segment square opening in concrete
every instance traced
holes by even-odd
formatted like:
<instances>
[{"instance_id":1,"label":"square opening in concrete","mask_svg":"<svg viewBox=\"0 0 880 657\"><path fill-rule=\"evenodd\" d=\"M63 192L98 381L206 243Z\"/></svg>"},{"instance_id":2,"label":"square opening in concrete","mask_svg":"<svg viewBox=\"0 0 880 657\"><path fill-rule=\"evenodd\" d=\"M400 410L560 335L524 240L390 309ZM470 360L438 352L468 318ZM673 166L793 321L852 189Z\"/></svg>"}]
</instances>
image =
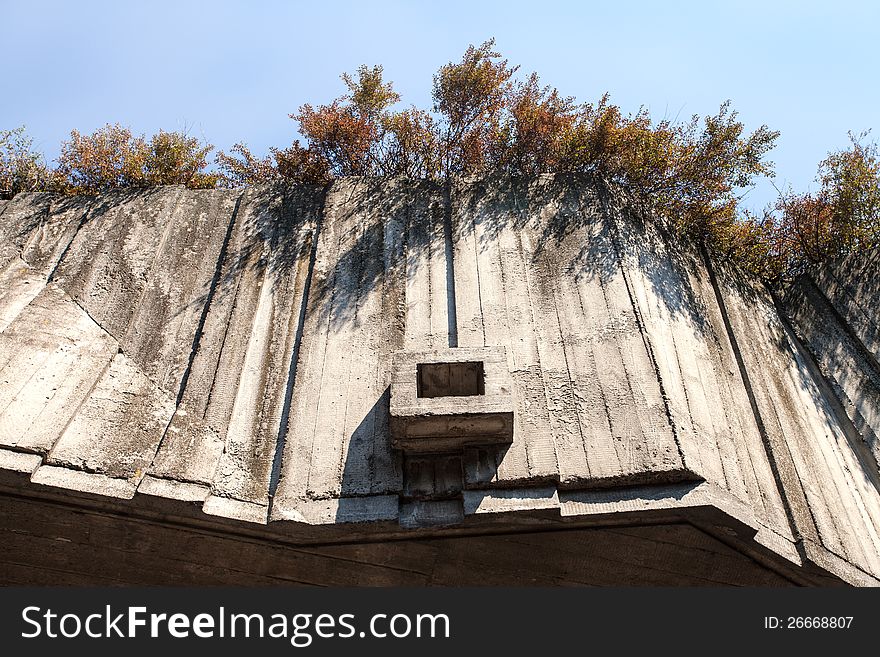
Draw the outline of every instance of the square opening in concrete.
<instances>
[{"instance_id":1,"label":"square opening in concrete","mask_svg":"<svg viewBox=\"0 0 880 657\"><path fill-rule=\"evenodd\" d=\"M417 397L422 398L451 397L463 397L485 395L485 384L484 363L480 361L450 362L418 363L417 368Z\"/></svg>"},{"instance_id":2,"label":"square opening in concrete","mask_svg":"<svg viewBox=\"0 0 880 657\"><path fill-rule=\"evenodd\" d=\"M393 355L389 407L389 423L392 447L414 454L436 454L461 451L467 447L509 444L513 441L513 384L505 348L500 346L448 348L420 351L398 351Z\"/></svg>"}]
</instances>

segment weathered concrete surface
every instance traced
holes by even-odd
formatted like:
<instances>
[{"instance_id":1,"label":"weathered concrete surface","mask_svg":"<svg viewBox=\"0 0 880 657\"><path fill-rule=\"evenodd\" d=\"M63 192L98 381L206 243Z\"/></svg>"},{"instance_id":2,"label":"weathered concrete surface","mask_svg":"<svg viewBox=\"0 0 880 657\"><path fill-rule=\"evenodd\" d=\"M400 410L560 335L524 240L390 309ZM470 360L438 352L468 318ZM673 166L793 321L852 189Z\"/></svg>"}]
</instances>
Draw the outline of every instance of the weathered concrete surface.
<instances>
[{"instance_id":1,"label":"weathered concrete surface","mask_svg":"<svg viewBox=\"0 0 880 657\"><path fill-rule=\"evenodd\" d=\"M880 284L877 273L880 268L880 250L873 253L855 255L800 277L785 294L785 311L791 317L796 333L805 344L822 374L842 404L846 415L876 461L880 463L880 357Z\"/></svg>"},{"instance_id":2,"label":"weathered concrete surface","mask_svg":"<svg viewBox=\"0 0 880 657\"><path fill-rule=\"evenodd\" d=\"M805 381L802 391L809 395L802 415L818 411L826 418L834 418L825 434L790 439L796 469L811 515L803 519L805 539L816 542L837 557L875 574L878 566L878 540L880 516L877 493L880 488L877 465L880 454L880 370L877 363L878 348L877 337L880 315L880 285L877 266L880 251L857 254L801 277L786 293L783 309L791 321L790 337L802 345L795 360ZM813 479L825 476L834 486L816 486Z\"/></svg>"},{"instance_id":3,"label":"weathered concrete surface","mask_svg":"<svg viewBox=\"0 0 880 657\"><path fill-rule=\"evenodd\" d=\"M796 536L787 520L783 493L775 476L772 455L767 452L763 430L764 419L754 406L751 377L755 374L743 363L737 339L757 329L748 324L734 325L735 312L725 303L728 279L723 271L714 272L705 258L689 249L676 247L652 224L617 214L612 205L609 212L618 218L619 247L629 287L653 360L686 467L753 509L758 531L757 539L788 550ZM775 315L767 299L735 293L731 303L743 302L741 309L747 322L766 316L770 322ZM782 341L773 342L769 359L782 348Z\"/></svg>"},{"instance_id":4,"label":"weathered concrete surface","mask_svg":"<svg viewBox=\"0 0 880 657\"><path fill-rule=\"evenodd\" d=\"M880 576L880 479L878 471L880 420L880 285L876 253L810 274L778 300L624 208L619 197L584 180L541 177L530 180L495 179L458 181L447 189L433 183L350 179L329 186L200 191L174 187L112 193L92 200L26 193L0 205L0 492L14 492L18 499L71 500L85 508L294 543L424 537L541 527L691 523L791 582L874 584ZM390 392L395 352L426 352L503 346L513 414L513 443L444 454L407 454L391 447ZM453 581L439 562L434 581ZM449 405L454 396L419 400Z\"/></svg>"},{"instance_id":5,"label":"weathered concrete surface","mask_svg":"<svg viewBox=\"0 0 880 657\"><path fill-rule=\"evenodd\" d=\"M455 244L455 295L459 346L505 345L514 384L516 426L513 445L507 452L471 456L474 464L489 460L490 468L473 467L467 471L468 485L479 488L492 484L509 486L521 481L558 481L561 486L577 487L616 482L640 483L662 479L693 478L683 460L656 373L628 289L622 263L613 240L614 220L602 209L595 189L544 178L534 181L482 181L460 187L453 196L452 215Z\"/></svg>"},{"instance_id":6,"label":"weathered concrete surface","mask_svg":"<svg viewBox=\"0 0 880 657\"><path fill-rule=\"evenodd\" d=\"M430 225L438 213L439 193L433 186L396 181L389 184L352 180L334 184L327 195L305 311L295 381L289 381L292 393L281 462L280 479L273 504L276 519L307 517L310 501L359 496L375 501L376 518L386 516L384 496L402 489L402 461L399 453L392 452L388 427L388 402L392 354L403 346L405 336L407 279L425 274L420 262L426 238L413 232Z\"/></svg>"},{"instance_id":7,"label":"weathered concrete surface","mask_svg":"<svg viewBox=\"0 0 880 657\"><path fill-rule=\"evenodd\" d=\"M41 290L54 270L93 204L89 200L52 197L48 194L25 194L8 201L2 212L3 221L0 225L0 330L5 329L9 324Z\"/></svg>"},{"instance_id":8,"label":"weathered concrete surface","mask_svg":"<svg viewBox=\"0 0 880 657\"><path fill-rule=\"evenodd\" d=\"M116 342L103 331L57 286L50 284L44 288L16 317L0 335L0 396L0 446L48 454L64 430L73 421L119 351Z\"/></svg>"}]
</instances>

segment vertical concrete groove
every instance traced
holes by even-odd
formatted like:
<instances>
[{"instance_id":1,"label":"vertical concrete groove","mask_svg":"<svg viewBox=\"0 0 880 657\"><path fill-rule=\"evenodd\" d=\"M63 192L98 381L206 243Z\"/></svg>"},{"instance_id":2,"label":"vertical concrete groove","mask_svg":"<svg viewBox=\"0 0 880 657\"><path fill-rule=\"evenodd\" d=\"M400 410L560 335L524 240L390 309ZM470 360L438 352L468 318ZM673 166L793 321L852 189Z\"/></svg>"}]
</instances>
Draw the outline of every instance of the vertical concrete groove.
<instances>
[{"instance_id":1,"label":"vertical concrete groove","mask_svg":"<svg viewBox=\"0 0 880 657\"><path fill-rule=\"evenodd\" d=\"M274 498L280 479L284 451L286 443L287 430L295 385L300 348L302 341L311 285L316 261L319 236L324 220L324 209L329 185L324 188L324 198L321 211L311 235L310 253L297 322L297 326L289 366L284 399L270 477L268 492L268 517L271 517Z\"/></svg>"},{"instance_id":2,"label":"vertical concrete groove","mask_svg":"<svg viewBox=\"0 0 880 657\"><path fill-rule=\"evenodd\" d=\"M168 241L170 235L173 231L175 223L175 215L180 207L186 188L180 185L177 192L174 203L167 213L167 221L156 249L155 255L145 276L146 281L154 280L154 273ZM145 284L138 297L137 301L132 304L132 317L136 317L149 293L150 286ZM124 333L120 335L119 343L129 344L129 336L137 331L133 321ZM158 387L162 387L161 380L154 382Z\"/></svg>"},{"instance_id":3,"label":"vertical concrete groove","mask_svg":"<svg viewBox=\"0 0 880 657\"><path fill-rule=\"evenodd\" d=\"M808 560L803 543L803 537L794 514L794 507L789 498L789 492L784 484L774 450L755 395L751 379L729 316L728 310L719 286L711 260L704 244L700 242L700 251L726 331L749 402L771 471L783 502L783 506L795 543L799 555L804 562ZM815 528L816 522L809 504L805 499L803 505L810 515L810 520Z\"/></svg>"},{"instance_id":4,"label":"vertical concrete groove","mask_svg":"<svg viewBox=\"0 0 880 657\"><path fill-rule=\"evenodd\" d=\"M335 262L327 277L332 281L328 286L330 290L330 296L326 302L327 314L326 322L327 326L327 336L325 340L321 360L321 371L318 380L318 396L314 421L310 432L311 440L309 447L310 461L306 466L306 471L302 474L305 480L304 495L309 498L309 484L312 474L312 466L311 459L320 420L319 414L321 398L320 393L324 389L329 337L334 317L334 305L337 301L337 279L340 266L339 260L343 236L343 232L335 226L338 232L335 248L332 252ZM328 188L322 213L322 223L327 222L327 199L336 183L331 182ZM340 203L333 202L332 211L332 221L338 221L335 212ZM351 200L353 192L350 192L347 200ZM327 285L326 279L323 284Z\"/></svg>"},{"instance_id":5,"label":"vertical concrete groove","mask_svg":"<svg viewBox=\"0 0 880 657\"><path fill-rule=\"evenodd\" d=\"M598 389L598 393L602 400L608 431L614 446L620 470L624 467L624 461L621 457L618 441L614 440L615 434L613 421L614 413L604 386L600 385ZM617 354L631 399L635 400L637 397L633 387L630 374L626 367L624 355L620 347L616 344L614 350ZM621 268L628 296L644 346L645 342L645 336L640 323L634 299L630 292L627 279ZM605 309L610 312L608 284L602 280L602 276L598 276L597 281L604 303ZM646 432L640 419L636 417L640 432L640 438L645 436ZM631 451L627 449L623 454L630 459L629 467L633 467ZM676 446L684 466L684 458L683 451L676 441ZM579 293L579 301L585 317L587 312L583 305L583 301ZM670 423L673 433L675 430L670 419ZM665 396L661 390L661 397L665 400ZM659 369L657 375L659 381Z\"/></svg>"},{"instance_id":6,"label":"vertical concrete groove","mask_svg":"<svg viewBox=\"0 0 880 657\"><path fill-rule=\"evenodd\" d=\"M473 228L474 256L474 268L476 275L476 282L479 310L480 308L480 320L481 330L483 337L483 345L486 346L486 337L485 314L483 306L480 265L479 260L479 237L477 229L476 211L471 219L471 223Z\"/></svg>"},{"instance_id":7,"label":"vertical concrete groove","mask_svg":"<svg viewBox=\"0 0 880 657\"><path fill-rule=\"evenodd\" d=\"M352 403L351 387L353 372L356 365L352 362L348 362L344 387L345 393L345 407L342 417L342 428L340 434L341 445L336 466L336 472L339 490L334 493L338 498L344 494L342 490L345 466L351 446L352 433L346 430L349 426L349 414ZM359 243L363 245L360 250L360 262L356 264L357 281L352 322L357 323L365 298L370 292L366 277L367 259L365 239L368 231L370 222L373 218L371 214L367 214L360 223L360 234L355 244ZM335 483L331 485L335 490ZM380 217L379 222L384 221Z\"/></svg>"},{"instance_id":8,"label":"vertical concrete groove","mask_svg":"<svg viewBox=\"0 0 880 657\"><path fill-rule=\"evenodd\" d=\"M227 230L219 252L208 291L192 341L186 367L183 373L175 400L175 409L165 425L160 439L156 445L150 460L150 470L165 441L166 437L175 415L182 402L201 339L213 299L222 274L222 270L235 225L241 200L244 195L244 191L237 199L228 223ZM182 193L178 198L178 206L180 199Z\"/></svg>"},{"instance_id":9,"label":"vertical concrete groove","mask_svg":"<svg viewBox=\"0 0 880 657\"><path fill-rule=\"evenodd\" d=\"M80 231L87 222L92 209L92 203L89 202L70 240L65 246L58 258L55 262L47 278L47 283L53 282L56 272L58 268L64 260L68 252ZM47 220L50 213L51 207L51 202L47 211Z\"/></svg>"},{"instance_id":10,"label":"vertical concrete groove","mask_svg":"<svg viewBox=\"0 0 880 657\"><path fill-rule=\"evenodd\" d=\"M610 232L610 239L627 293L639 331L657 382L664 409L676 447L677 447L683 468L690 469L688 465L669 400L669 396L645 324L634 293L630 279L623 264L623 256L618 231L616 214L612 213L607 197L607 190L604 184L599 184L598 193L603 219L609 222Z\"/></svg>"},{"instance_id":11,"label":"vertical concrete groove","mask_svg":"<svg viewBox=\"0 0 880 657\"><path fill-rule=\"evenodd\" d=\"M180 206L181 200L185 192L185 188L181 187L177 191L173 205L167 212L167 223L163 230L159 243L156 248L156 252L148 271L146 273L146 280L151 279L153 275L171 233L174 227L174 217ZM134 314L142 305L144 300L148 293L149 286L145 285L139 296L137 301L132 306ZM127 333L130 333L134 328L130 326Z\"/></svg>"},{"instance_id":12,"label":"vertical concrete groove","mask_svg":"<svg viewBox=\"0 0 880 657\"><path fill-rule=\"evenodd\" d=\"M554 314L560 339L560 345L563 361L565 363L566 377L568 384L570 407L576 421L578 435L580 436L581 447L585 454L589 454L587 441L584 435L584 430L578 410L575 395L576 386L572 376L572 369L569 360L569 354L565 348L563 332L555 291L549 295L549 300L552 304ZM543 263L546 269L545 273L552 271L551 266L555 263L551 263L545 251L539 256ZM589 458L586 459L588 471L588 477L590 472L589 462ZM557 474L558 471L559 458L557 453ZM559 479L558 473L556 478Z\"/></svg>"},{"instance_id":13,"label":"vertical concrete groove","mask_svg":"<svg viewBox=\"0 0 880 657\"><path fill-rule=\"evenodd\" d=\"M555 472L554 483L560 483L560 461L557 446L556 437L553 431L550 416L551 402L546 384L545 373L538 344L538 337L536 329L537 321L529 275L529 265L526 259L522 239L522 231L514 231L517 249L517 255L522 264L526 285L526 290L531 327L535 340L535 359L542 384L542 390L545 407L547 411L548 430L549 438L554 450ZM524 450L527 473L531 478L537 466L530 447L530 442L526 441ZM515 185L511 188L514 205L517 215L525 219L524 223L527 223L527 207L521 207ZM507 288L504 289L505 306L507 309ZM526 206L528 202L528 190L526 196ZM511 326L508 322L508 331Z\"/></svg>"},{"instance_id":14,"label":"vertical concrete groove","mask_svg":"<svg viewBox=\"0 0 880 657\"><path fill-rule=\"evenodd\" d=\"M545 376L545 372L541 358L541 351L538 347L538 338L536 329L537 321L530 282L528 265L526 261L521 232L517 231L515 235L517 243L517 254L523 264L523 268L526 284L526 289L531 326L535 339L535 359L542 385L542 392L544 403L548 413L548 430L554 449L554 456L556 460L557 481L559 478L559 460L556 448L556 440L550 422L550 414L551 402ZM530 476L533 471L532 456L529 449L529 443L526 441L525 453L526 465Z\"/></svg>"},{"instance_id":15,"label":"vertical concrete groove","mask_svg":"<svg viewBox=\"0 0 880 657\"><path fill-rule=\"evenodd\" d=\"M448 347L458 347L455 276L453 235L452 224L452 197L450 180L446 180L444 191L444 205L443 222L446 274L446 290L448 337Z\"/></svg>"},{"instance_id":16,"label":"vertical concrete groove","mask_svg":"<svg viewBox=\"0 0 880 657\"><path fill-rule=\"evenodd\" d=\"M776 295L770 291L778 316L788 338L803 358L809 372L820 391L827 400L835 418L843 430L849 444L855 453L862 469L868 477L875 488L880 492L880 474L877 467L875 458L844 408L842 402L834 392L831 385L822 373L818 363L809 348L800 339L795 328L785 313L785 309Z\"/></svg>"},{"instance_id":17,"label":"vertical concrete groove","mask_svg":"<svg viewBox=\"0 0 880 657\"><path fill-rule=\"evenodd\" d=\"M499 244L498 249L498 263L502 286L504 303L505 321L508 345L512 340L510 313L510 306L508 294L508 286L507 279L504 272L504 262L503 253L500 244L500 233L498 237ZM536 468L527 442L523 449L527 474L532 475ZM517 365L516 361L516 357L512 352L507 354L514 366L510 371L511 376ZM462 469L462 481L467 481L467 476L464 461L463 459L461 463ZM532 312L530 296L530 292L526 290L529 295L529 313L531 317ZM516 254L521 256L521 244ZM514 189L514 203L517 203L516 195ZM557 473L558 471L558 455L557 457Z\"/></svg>"},{"instance_id":18,"label":"vertical concrete groove","mask_svg":"<svg viewBox=\"0 0 880 657\"><path fill-rule=\"evenodd\" d=\"M240 205L244 192L237 199L221 247L205 301L193 338L186 367L182 376L175 402L175 408L180 406L200 343L207 317L220 280L229 245L238 216Z\"/></svg>"},{"instance_id":19,"label":"vertical concrete groove","mask_svg":"<svg viewBox=\"0 0 880 657\"><path fill-rule=\"evenodd\" d=\"M87 392L78 403L74 412L70 414L64 425L58 433L51 447L47 452L43 460L44 463L51 460L53 452L68 428L79 415L82 408L91 397L100 382L107 373L113 361L117 354L121 353L121 348L118 348L116 353L108 358L100 372L94 379Z\"/></svg>"},{"instance_id":20,"label":"vertical concrete groove","mask_svg":"<svg viewBox=\"0 0 880 657\"><path fill-rule=\"evenodd\" d=\"M611 428L611 421L612 413L604 387L600 385L598 388L598 395L601 399L605 422L613 442L613 432ZM587 318L587 308L584 303L583 295L579 291L577 295L578 303L582 316ZM590 468L589 457L590 450L585 443L585 452L588 456L586 460L588 476L592 477L592 469ZM596 363L595 353L590 353L590 363L594 372L599 372ZM619 467L621 463L620 454L615 444L614 452L618 462ZM606 299L605 291L600 279L599 283L603 295L603 299Z\"/></svg>"},{"instance_id":21,"label":"vertical concrete groove","mask_svg":"<svg viewBox=\"0 0 880 657\"><path fill-rule=\"evenodd\" d=\"M863 357L868 364L873 370L876 377L880 378L880 365L875 356L865 345L859 336L854 333L849 323L840 313L825 293L815 282L811 276L806 275L801 278L802 283L806 279L806 286L813 291L825 308L839 325L847 337L851 339L854 346L861 357ZM784 306L774 296L774 300L781 316L788 318Z\"/></svg>"},{"instance_id":22,"label":"vertical concrete groove","mask_svg":"<svg viewBox=\"0 0 880 657\"><path fill-rule=\"evenodd\" d=\"M432 266L434 227L429 218L426 228L426 241L423 248L426 253L424 266L428 269L426 278L428 302L428 328L429 340L433 344L435 332L432 309L434 305L436 292L434 288L433 282L431 274ZM405 224L410 225L413 220L413 213L412 208L408 206L405 210ZM383 272L384 270L384 257L383 259ZM448 329L448 319L447 321L447 331ZM384 235L384 226L383 228L383 237ZM383 249L384 247L384 238L383 240Z\"/></svg>"},{"instance_id":23,"label":"vertical concrete groove","mask_svg":"<svg viewBox=\"0 0 880 657\"><path fill-rule=\"evenodd\" d=\"M217 353L216 361L214 364L214 371L210 381L210 387L204 409L202 419L206 418L211 407L214 393L217 388L217 383L218 375L223 359L223 354L226 347L230 329L237 308L239 303L239 292L243 275L235 276L234 289L231 294L231 307L226 317L225 324L223 328L223 335Z\"/></svg>"},{"instance_id":24,"label":"vertical concrete groove","mask_svg":"<svg viewBox=\"0 0 880 657\"><path fill-rule=\"evenodd\" d=\"M393 252L389 254L390 248L388 242L388 225L389 221L383 221L382 242L382 265L380 306L384 315L386 310L385 305L390 298L389 281L394 268L389 269L389 258L393 262ZM381 444L381 438L378 438L377 422L376 418L378 411L375 403L368 412L371 417L372 429L370 436L370 449L366 456L367 470L369 474L368 495L376 492L377 485L376 468L376 447L377 443ZM383 349L381 344L376 344L377 355L375 367L373 371L373 381L377 382L382 378ZM408 209L404 221L404 229L402 239L403 252L406 253L405 247L408 224L411 219L411 214ZM341 481L340 492L345 489L345 465L344 467ZM404 281L403 288L403 296L406 297L406 285ZM405 255L402 270L406 270ZM402 332L405 334L405 314Z\"/></svg>"}]
</instances>

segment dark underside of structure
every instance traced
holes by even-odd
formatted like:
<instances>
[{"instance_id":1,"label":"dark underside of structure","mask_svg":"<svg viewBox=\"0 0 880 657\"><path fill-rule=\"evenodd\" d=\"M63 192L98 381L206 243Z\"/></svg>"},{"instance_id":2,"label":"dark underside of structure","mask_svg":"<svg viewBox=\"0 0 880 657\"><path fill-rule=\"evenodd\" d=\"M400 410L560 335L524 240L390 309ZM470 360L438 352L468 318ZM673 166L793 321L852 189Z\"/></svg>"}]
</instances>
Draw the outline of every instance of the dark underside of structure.
<instances>
[{"instance_id":1,"label":"dark underside of structure","mask_svg":"<svg viewBox=\"0 0 880 657\"><path fill-rule=\"evenodd\" d=\"M623 521L609 519L609 524L563 523L532 519L540 528L517 526L476 527L416 536L410 533L381 538L363 534L305 544L239 530L99 510L86 510L81 504L4 496L0 498L3 545L0 577L7 584L74 585L252 585L391 586L437 585L448 586L518 585L615 586L754 586L833 585L840 582L819 572L807 573L764 555L742 553L745 544L726 525L714 525L708 508L695 524L673 514L635 514Z\"/></svg>"}]
</instances>

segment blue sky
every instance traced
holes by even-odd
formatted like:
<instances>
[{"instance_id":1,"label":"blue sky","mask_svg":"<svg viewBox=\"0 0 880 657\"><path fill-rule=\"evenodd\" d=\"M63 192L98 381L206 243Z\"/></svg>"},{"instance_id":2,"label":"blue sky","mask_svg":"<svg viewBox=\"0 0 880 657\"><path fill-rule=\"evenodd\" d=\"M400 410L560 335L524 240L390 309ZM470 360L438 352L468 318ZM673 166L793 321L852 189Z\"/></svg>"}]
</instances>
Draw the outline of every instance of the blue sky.
<instances>
[{"instance_id":1,"label":"blue sky","mask_svg":"<svg viewBox=\"0 0 880 657\"><path fill-rule=\"evenodd\" d=\"M455 0L444 2L228 2L224 1L74 2L0 0L2 81L0 85L0 130L25 124L36 145L51 160L71 128L89 132L108 122L119 122L139 133L185 128L222 149L244 140L257 152L290 143L296 136L296 124L286 116L305 102L325 103L344 91L339 75L362 64L382 64L406 104L429 107L432 74L446 62L459 59L465 48L494 36L502 53L525 74L536 70L545 82L582 101L595 100L606 90L626 112L645 104L656 119L712 113L728 97L750 129L765 123L783 133L770 158L776 163L778 185L808 189L819 161L831 150L847 145L847 131L880 130L880 48L880 2L661 2L462 2ZM757 209L774 198L772 186L764 184L751 193L745 205Z\"/></svg>"}]
</instances>

